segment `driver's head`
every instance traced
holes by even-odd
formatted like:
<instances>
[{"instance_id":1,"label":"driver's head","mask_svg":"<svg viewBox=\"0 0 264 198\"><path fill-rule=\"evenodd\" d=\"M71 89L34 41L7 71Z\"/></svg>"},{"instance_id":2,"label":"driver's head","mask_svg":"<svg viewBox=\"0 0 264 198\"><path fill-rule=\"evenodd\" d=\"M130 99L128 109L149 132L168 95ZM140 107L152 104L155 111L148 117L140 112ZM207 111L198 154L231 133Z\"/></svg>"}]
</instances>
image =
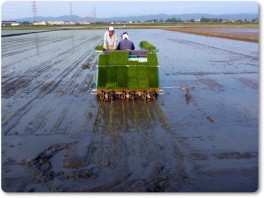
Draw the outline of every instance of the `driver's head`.
<instances>
[{"instance_id":1,"label":"driver's head","mask_svg":"<svg viewBox=\"0 0 264 198\"><path fill-rule=\"evenodd\" d=\"M111 26L108 28L109 36L112 36L114 32L114 28Z\"/></svg>"}]
</instances>

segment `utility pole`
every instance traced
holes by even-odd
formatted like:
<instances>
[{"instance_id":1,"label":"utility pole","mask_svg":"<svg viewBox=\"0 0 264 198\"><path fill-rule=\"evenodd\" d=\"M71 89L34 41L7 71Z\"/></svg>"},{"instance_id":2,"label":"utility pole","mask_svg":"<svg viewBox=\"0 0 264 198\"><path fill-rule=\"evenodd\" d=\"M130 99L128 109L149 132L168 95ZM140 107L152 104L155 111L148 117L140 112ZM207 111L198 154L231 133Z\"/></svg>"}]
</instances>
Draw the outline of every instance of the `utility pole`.
<instances>
[{"instance_id":1,"label":"utility pole","mask_svg":"<svg viewBox=\"0 0 264 198\"><path fill-rule=\"evenodd\" d=\"M32 7L33 19L33 23L37 21L37 6L36 1L33 1L32 3Z\"/></svg>"},{"instance_id":2,"label":"utility pole","mask_svg":"<svg viewBox=\"0 0 264 198\"><path fill-rule=\"evenodd\" d=\"M93 22L94 14L93 10L94 11L92 8L91 13L91 22Z\"/></svg>"}]
</instances>

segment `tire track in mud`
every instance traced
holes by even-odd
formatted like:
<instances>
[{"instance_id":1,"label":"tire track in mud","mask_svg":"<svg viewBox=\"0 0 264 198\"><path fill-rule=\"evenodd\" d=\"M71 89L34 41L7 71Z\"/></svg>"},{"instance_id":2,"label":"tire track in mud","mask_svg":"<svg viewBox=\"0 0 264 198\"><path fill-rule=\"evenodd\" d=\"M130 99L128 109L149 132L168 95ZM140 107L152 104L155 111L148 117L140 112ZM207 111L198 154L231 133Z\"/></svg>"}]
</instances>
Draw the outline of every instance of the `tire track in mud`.
<instances>
[{"instance_id":1,"label":"tire track in mud","mask_svg":"<svg viewBox=\"0 0 264 198\"><path fill-rule=\"evenodd\" d=\"M254 56L248 55L241 53L225 49L218 47L216 47L200 43L188 40L182 39L177 38L179 39L172 38L174 39L169 38L168 40L175 42L182 43L185 45L197 46L201 46L201 47L209 49L207 48L209 48L214 50L226 52L237 55L244 57L242 58L247 58L252 60L254 61L258 60L258 59L257 55L256 57Z\"/></svg>"},{"instance_id":2,"label":"tire track in mud","mask_svg":"<svg viewBox=\"0 0 264 198\"><path fill-rule=\"evenodd\" d=\"M4 53L2 54L2 58L8 57L14 55L18 55L21 53L26 52L29 54L30 51L35 51L34 45L35 46L36 46L35 42L32 42L32 40L27 41L29 39L25 39L26 41L20 40L16 41L19 43L12 45L12 44L16 42L11 41L7 44L9 45L3 45L3 47L8 47L9 51L11 50L11 52ZM53 40L52 45L53 45L56 43L70 39L70 37L68 36L63 36L65 37L60 37L56 39ZM46 44L50 44L50 42L47 38L47 40L43 40L43 38L41 38L41 43L37 44L40 46L38 46L39 48L48 45ZM24 61L30 58L31 57L29 57L19 61ZM25 49L17 50L20 48L24 48ZM6 67L9 67L11 65L6 65Z\"/></svg>"},{"instance_id":3,"label":"tire track in mud","mask_svg":"<svg viewBox=\"0 0 264 198\"><path fill-rule=\"evenodd\" d=\"M39 134L45 134L42 132L46 131L49 133L54 133L58 134L72 132L68 130L72 127L72 126L77 118L76 118L78 110L80 109L81 105L84 101L82 100L80 100L76 103L75 101L74 103L75 97L79 97L80 96L74 96L68 103L61 105L59 104L61 103L59 100L57 105L53 106L53 109L51 113L55 113L54 112L59 115L60 115L60 114L57 113L61 111L57 109L60 108L57 106L63 106L61 107L68 106L63 109L62 113L58 120L52 128L51 126L52 130L51 131L47 131L49 127L44 127L47 129L39 130L38 131ZM72 95L70 88L68 91L64 92L63 96L64 95ZM65 116L69 114L70 112L71 116L70 119L65 119ZM53 117L52 114L45 114L46 118L51 117ZM82 92L82 94L80 97L81 99L86 93L87 92ZM80 76L76 75L76 79L73 79L72 83ZM90 85L91 87L91 80L90 83L86 84L89 86ZM60 125L64 126L63 128L59 127ZM55 102L49 101L50 102L54 103ZM77 108L73 108L76 106L77 106ZM43 111L42 109L41 113ZM61 121L65 120L64 121L64 122ZM92 74L87 74L90 75Z\"/></svg>"},{"instance_id":4,"label":"tire track in mud","mask_svg":"<svg viewBox=\"0 0 264 198\"><path fill-rule=\"evenodd\" d=\"M21 98L25 97L21 93L30 91L24 91L32 80L33 82L36 78L39 83L35 83L33 87L31 85L31 92L39 92L35 96L32 94L33 98L26 103L15 111L11 111L7 114L4 115L5 119L2 119L3 123L3 127L5 131L9 131L14 128L17 123L19 123L20 118L21 118L31 110L32 106L29 105L36 100L41 98L46 95L53 92L63 80L67 76L71 73L74 68L74 66L78 66L81 62L85 62L87 59L87 55L89 60L93 60L96 58L96 54L92 54L92 50L88 50L87 52L82 54L81 58L78 58L78 62L73 63L70 67L68 67L62 72L58 76L61 78L57 79L57 83L50 83L44 86L45 82L39 80L40 77L36 74L42 74L47 76L50 74L46 72L49 71L51 75L53 71L47 70L52 68L52 64L46 66L46 64L49 60L43 64L43 67L41 67L36 72L33 68L31 73L30 71L28 75L22 75L16 79L18 81L24 78L32 78L27 82L23 83L19 86L16 86L16 89L12 90L12 93L10 93L10 97L17 97L14 95L17 91ZM75 71L73 76L75 75L74 79L70 82L73 87L75 81L82 75L82 70L80 66L77 73ZM76 49L81 49L81 50L85 49L85 40L81 42L81 46L75 45ZM75 88L79 86L79 87L85 85L85 80L83 80L81 84L76 83ZM61 53L61 55L71 52L71 48ZM3 94L2 97L6 95L5 91L10 90L10 86L5 86L7 87ZM10 120L14 120L14 124L10 126ZM3 82L1 86L6 85L6 82ZM15 79L17 77L9 76ZM96 41L93 41L93 45L94 45ZM42 88L38 91L38 90L42 85ZM87 90L83 88L77 89ZM76 92L76 96L79 94ZM25 96L28 94L26 92ZM83 94L85 93L83 90ZM48 111L51 113L52 111ZM47 118L49 114L46 116ZM44 117L39 116L42 118ZM96 38L98 37L93 37ZM44 109L45 111L45 106Z\"/></svg>"},{"instance_id":5,"label":"tire track in mud","mask_svg":"<svg viewBox=\"0 0 264 198\"><path fill-rule=\"evenodd\" d=\"M38 131L41 135L43 132L44 131L38 129L41 129L44 125L43 119L44 121L48 120L49 117L53 117L50 114L56 111L58 106L61 102L60 100L57 101L57 105L55 105L55 108L51 107L50 108L50 109L46 114L46 108L49 107L49 104L48 103L53 103L54 99L55 100L55 96L51 101L48 101L39 112L37 112L37 115L31 117L34 117L34 121L32 120L31 119L30 123L34 123L37 125L31 126L29 127L27 124L26 128L27 127L27 133L29 133L29 131L28 129L31 128L34 132L31 131L30 134L34 134ZM52 87L48 89L48 88L44 90L41 91L41 95L39 97L41 98L46 95L52 92L55 87L56 89L56 86L52 85ZM80 71L78 75L76 77L71 83L73 83L79 76L81 72L81 69L79 69ZM63 93L65 94L62 95L67 95L67 94L71 95L70 90ZM69 106L66 108L67 110L66 112L65 110L63 115L64 115L68 112ZM58 131L56 129L55 131L51 130L49 133L52 131L54 132L52 133L58 133ZM73 97L71 101L69 104L75 104L71 102L75 99ZM63 131L67 130L68 128L67 126ZM41 123L42 122L41 126L36 123ZM80 105L82 101L79 102L79 108L80 106ZM86 93L84 92L81 94L83 95ZM32 125L33 124L28 124L30 125ZM64 117L65 116L61 117L64 118ZM69 122L72 123L72 122L73 121ZM68 126L70 126L69 123Z\"/></svg>"},{"instance_id":6,"label":"tire track in mud","mask_svg":"<svg viewBox=\"0 0 264 198\"><path fill-rule=\"evenodd\" d=\"M249 88L254 90L258 90L259 88L259 86L257 82L256 81L249 78L245 78L239 77L241 78L237 78L235 79L243 85Z\"/></svg>"},{"instance_id":7,"label":"tire track in mud","mask_svg":"<svg viewBox=\"0 0 264 198\"><path fill-rule=\"evenodd\" d=\"M189 185L191 178L187 173L182 162L184 156L178 145L183 143L173 140L175 135L171 131L164 115L157 101L143 101L139 100L131 101L119 101L118 99L113 102L105 102L99 101L97 114L94 125L93 133L97 135L112 138L118 138L123 140L129 154L122 161L128 160L128 169L120 176L114 176L103 184L94 188L88 188L83 191L159 191L177 191ZM116 146L118 150L122 150L117 143L113 139L112 146L105 146L105 143L95 142L93 147L104 147L108 150ZM110 115L111 110L117 111L122 113ZM130 130L125 126L127 123ZM125 108L122 104L126 104ZM126 119L125 123L122 119Z\"/></svg>"},{"instance_id":8,"label":"tire track in mud","mask_svg":"<svg viewBox=\"0 0 264 198\"><path fill-rule=\"evenodd\" d=\"M57 55L52 58L46 62L43 63L43 67L40 65L41 66L36 69L35 68L27 70L25 73L26 73L26 75L22 75L19 77L18 78L14 77L14 80L10 82L9 81L5 82L3 82L4 87L2 86L2 88L4 91L2 93L2 97L6 97L6 92L7 92L11 90L13 91L7 95L11 95L19 89L22 88L26 87L28 85L38 77L39 77L39 74L44 74L48 75L47 72L51 67L52 69L54 65L52 61L50 61L58 56L66 55L67 53L71 52L72 49L69 49ZM21 84L21 80L23 82L24 79L28 79L25 81L26 82ZM12 86L16 89L10 89L10 86ZM76 62L79 63L83 60ZM76 48L81 46L75 46ZM87 56L85 55L85 53L83 57ZM85 42L81 43L84 44L85 44ZM71 67L72 66L68 67L71 68ZM61 76L60 74L59 76ZM63 77L65 77L64 75ZM52 74L52 71L51 72Z\"/></svg>"},{"instance_id":9,"label":"tire track in mud","mask_svg":"<svg viewBox=\"0 0 264 198\"><path fill-rule=\"evenodd\" d=\"M66 53L67 53L72 50L71 48L65 51L60 54L58 54L55 56L50 58L53 59L57 56L60 56L65 54ZM28 71L25 72L28 73ZM74 46L77 47L79 46ZM33 69L34 69L34 68L33 67Z\"/></svg>"},{"instance_id":10,"label":"tire track in mud","mask_svg":"<svg viewBox=\"0 0 264 198\"><path fill-rule=\"evenodd\" d=\"M79 116L78 115L79 119L81 117L78 112L81 112L79 111L85 101L86 100L80 99L85 97L83 96L86 95L87 95L87 88L91 89L91 88L93 84L92 78L90 78L92 75L91 70L86 78L87 77L89 76L89 80L88 82L85 80L82 81L81 85L78 85L78 87L73 87L73 89L69 89L63 92L63 94L64 96L66 92L68 95L72 95L74 96L69 104L69 105L73 103L74 99L74 97L76 97L80 98L76 110L74 110L75 113L71 116L71 120L70 122L67 118L66 120L65 117L67 114L68 111L69 113L70 106L65 107L62 114L61 115L59 120L60 120L53 128L56 126L56 133L61 130L59 130L59 125L63 125L61 121L65 120L69 121L68 125L66 122L65 124L68 126L61 131L64 131L65 134L67 130L71 128L75 120L78 119L77 116L77 112ZM82 71L80 71L80 74L75 76L77 77L72 81L72 85L74 81L80 77ZM90 115L91 112L89 111L88 113L89 107L84 114L85 115ZM84 120L87 119L88 123L91 119L91 118L86 116L84 116ZM81 128L80 126L80 133L84 130L82 130L84 128L83 124ZM80 92L82 91L80 90L86 90L84 91ZM83 87L87 87L86 89ZM62 96L61 93L60 96ZM66 87L68 86L63 86Z\"/></svg>"},{"instance_id":11,"label":"tire track in mud","mask_svg":"<svg viewBox=\"0 0 264 198\"><path fill-rule=\"evenodd\" d=\"M65 57L66 53L70 53L70 52L75 50L77 47L77 49L80 48L80 45L85 45L87 41L88 38L86 38L86 39L78 41L80 43L78 43L74 46L69 46L69 49L64 50L62 47L60 50L60 46L56 46L54 47L58 49L55 54L55 55L50 56L50 50L47 50L43 52L43 56L45 56L49 57L49 60L48 61L51 62L50 60L54 60L55 59L56 61L56 57L60 57L64 55ZM36 65L35 67L28 67L30 68L23 73L25 74L30 73L29 71L33 70L33 71L37 68L34 68L37 66L38 69L39 67L39 65ZM20 60L16 60L16 63L20 63L18 62L23 61L27 59L23 58ZM3 65L4 69L6 67L8 68L12 65L5 65L7 64ZM35 55L36 54L32 54L32 56L28 57L28 59L32 59ZM97 37L96 37L91 38L96 40ZM53 42L51 47L55 44ZM38 72L41 74L42 74L42 71ZM19 73L17 74L21 76L21 73ZM63 51L61 54L60 51ZM4 71L3 74L5 74ZM10 58L9 59L10 61Z\"/></svg>"},{"instance_id":12,"label":"tire track in mud","mask_svg":"<svg viewBox=\"0 0 264 198\"><path fill-rule=\"evenodd\" d=\"M71 143L57 144L53 145L41 152L39 155L29 162L28 161L28 166L34 169L32 170L35 182L46 182L52 179L56 176L56 172L52 169L53 165L52 166L51 160L56 154L66 149L67 151L72 146L78 143L78 141L76 141Z\"/></svg>"},{"instance_id":13,"label":"tire track in mud","mask_svg":"<svg viewBox=\"0 0 264 198\"><path fill-rule=\"evenodd\" d=\"M30 102L26 104L23 108L26 108L31 102L32 101L35 101L35 99L43 97L45 95L50 92L51 88L48 88L51 86L48 86L46 87L39 92L37 96L36 96L31 100L30 99ZM11 121L7 120L6 122L3 122L3 126L4 126ZM21 112L22 109L18 109L17 112L17 113ZM54 86L52 83L50 84L53 89L54 87ZM10 118L11 120L14 115L13 113L12 116L12 117ZM8 131L12 129L11 127L9 130L8 128ZM23 113L21 117L24 115ZM42 92L46 91L45 92L45 93ZM38 88L40 85L37 87ZM18 121L20 120L19 118ZM29 108L31 108L30 106ZM43 83L44 85L44 82Z\"/></svg>"},{"instance_id":14,"label":"tire track in mud","mask_svg":"<svg viewBox=\"0 0 264 198\"><path fill-rule=\"evenodd\" d=\"M7 57L2 60L8 60L6 61L10 63L5 63L3 68L2 70L2 74L6 75L7 74L9 70L13 77L17 78L17 75L21 76L22 75L22 71L24 75L29 73L28 71L34 70L38 69L40 64L35 64L41 61L45 64L45 61L49 60L53 60L57 58L56 56L57 51L56 50L55 55L50 53L50 47L53 50L59 47L57 46L53 47L54 43L52 43L52 46L49 45L50 41L48 41L47 45L30 46L30 50L25 53L20 57L20 55L16 55L14 56L18 58L12 58L12 56ZM29 64L28 70L24 70L24 65L28 66ZM36 49L41 49L41 55L43 56L39 56L39 50ZM10 69L10 68L16 68L11 70ZM33 44L34 42L31 41ZM52 61L49 62L53 63ZM24 47L24 46L25 45L21 46ZM41 74L41 73L42 72L38 73Z\"/></svg>"},{"instance_id":15,"label":"tire track in mud","mask_svg":"<svg viewBox=\"0 0 264 198\"><path fill-rule=\"evenodd\" d=\"M67 147L67 155L64 156L63 164L68 171L57 172L53 170L50 159L57 156L55 154L50 155L45 151L38 155L42 159L41 162L37 156L34 161L38 161L33 165L37 168L33 171L36 176L36 182L43 182L51 188L51 184L46 184L57 178L63 178L72 182L85 179L89 184L90 188L85 189L81 189L82 191L170 191L181 190L187 177L182 168L180 159L182 155L175 143L170 143L171 139L170 136L161 138L153 134L151 135L143 130L141 135L139 130L134 130L134 133L138 134L136 139L130 144L131 139L129 135L125 140L121 134L107 131L103 132L104 138L100 135L95 137L91 136L92 141L87 148L87 153L83 155L79 153L77 156L72 145ZM93 181L101 180L104 175L111 173L111 179L105 179L93 187ZM141 151L140 158L133 159L135 151ZM136 163L132 167L128 165L133 161ZM131 149L131 145L136 143L136 148L132 146L135 150ZM169 146L170 153L166 145L174 145L173 147ZM160 116L158 120L165 116ZM125 163L120 164L121 160ZM78 142L74 147L80 144ZM130 109L134 109L134 105ZM71 191L75 191L74 187ZM80 191L80 189L76 189L76 191ZM58 191L63 190L59 188ZM137 108L135 110L141 110ZM163 138L163 142L160 142ZM132 117L131 119L136 119ZM172 165L167 165L173 163Z\"/></svg>"}]
</instances>

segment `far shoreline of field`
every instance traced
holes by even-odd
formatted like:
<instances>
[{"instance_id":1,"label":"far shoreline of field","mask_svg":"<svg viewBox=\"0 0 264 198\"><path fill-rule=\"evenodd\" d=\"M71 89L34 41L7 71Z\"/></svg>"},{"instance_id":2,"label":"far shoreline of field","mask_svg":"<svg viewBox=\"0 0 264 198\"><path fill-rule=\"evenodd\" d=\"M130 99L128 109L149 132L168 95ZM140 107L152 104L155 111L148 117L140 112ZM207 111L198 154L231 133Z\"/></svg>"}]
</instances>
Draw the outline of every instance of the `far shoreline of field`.
<instances>
[{"instance_id":1,"label":"far shoreline of field","mask_svg":"<svg viewBox=\"0 0 264 198\"><path fill-rule=\"evenodd\" d=\"M120 24L93 24L82 26L80 25L74 26L26 26L6 27L2 26L0 30L33 30L31 31L38 30L48 31L69 30L95 30L106 29L110 26L114 26L117 29L159 29L193 34L214 37L223 38L235 40L245 41L258 43L259 39L259 33L250 33L240 34L239 31L237 33L236 31L230 32L229 31L225 32L223 30L235 29L237 28L238 30L242 28L244 29L248 28L250 29L255 28L259 28L259 24L233 24L211 23L202 23L198 24L192 23L186 24L124 24L126 25ZM23 34L11 35L16 36ZM6 37L3 34L2 37ZM37 32L32 32L35 33Z\"/></svg>"}]
</instances>

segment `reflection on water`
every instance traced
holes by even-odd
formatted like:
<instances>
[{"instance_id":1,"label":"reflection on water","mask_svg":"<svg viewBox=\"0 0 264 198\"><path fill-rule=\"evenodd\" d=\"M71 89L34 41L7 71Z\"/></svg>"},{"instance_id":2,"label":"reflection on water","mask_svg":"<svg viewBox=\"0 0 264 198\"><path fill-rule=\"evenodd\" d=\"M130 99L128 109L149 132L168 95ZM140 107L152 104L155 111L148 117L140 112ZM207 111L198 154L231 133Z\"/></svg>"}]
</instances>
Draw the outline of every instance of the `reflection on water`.
<instances>
[{"instance_id":1,"label":"reflection on water","mask_svg":"<svg viewBox=\"0 0 264 198\"><path fill-rule=\"evenodd\" d=\"M152 101L140 100L127 101L121 100L113 100L109 102L105 102L99 101L98 110L93 131L102 133L117 132L127 132L135 130L138 131L144 130L148 130L160 126L165 129L168 129L168 126L166 118L159 106L158 102L156 100Z\"/></svg>"},{"instance_id":2,"label":"reflection on water","mask_svg":"<svg viewBox=\"0 0 264 198\"><path fill-rule=\"evenodd\" d=\"M71 46L73 50L74 48L74 41L75 43L74 38L74 34L72 30L71 32L71 36L70 34L71 42Z\"/></svg>"},{"instance_id":3,"label":"reflection on water","mask_svg":"<svg viewBox=\"0 0 264 198\"><path fill-rule=\"evenodd\" d=\"M40 53L39 47L40 49L39 42L39 34L34 34L34 41L36 49L37 55L38 57Z\"/></svg>"}]
</instances>

